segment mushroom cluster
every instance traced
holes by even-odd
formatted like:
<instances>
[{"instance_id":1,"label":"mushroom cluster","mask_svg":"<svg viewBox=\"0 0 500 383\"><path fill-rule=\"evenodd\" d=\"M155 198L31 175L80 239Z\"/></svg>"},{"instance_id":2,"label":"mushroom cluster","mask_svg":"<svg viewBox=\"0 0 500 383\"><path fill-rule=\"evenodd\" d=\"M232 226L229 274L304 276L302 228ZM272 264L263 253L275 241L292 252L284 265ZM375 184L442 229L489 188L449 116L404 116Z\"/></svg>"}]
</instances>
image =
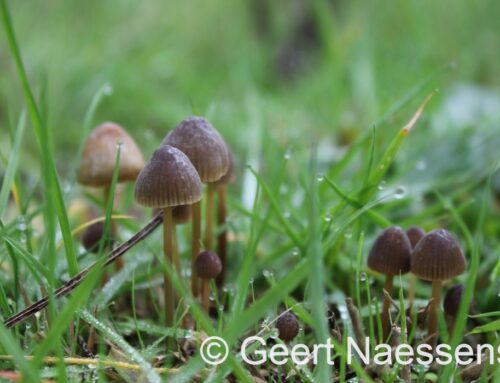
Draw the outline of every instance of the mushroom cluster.
<instances>
[{"instance_id":1,"label":"mushroom cluster","mask_svg":"<svg viewBox=\"0 0 500 383\"><path fill-rule=\"evenodd\" d=\"M113 202L117 197L110 195L111 180L114 172L118 145L122 146L118 168L118 182L135 181L135 200L142 206L153 208L154 214L163 214L163 247L165 259L179 277L181 276L181 262L177 244L176 225L192 221L191 268L191 288L194 298L199 299L205 310L209 310L210 281L218 277L218 284L222 283L227 251L225 224L227 213L225 187L234 180L235 176L233 156L223 138L207 119L200 117L189 117L182 121L168 133L150 159L146 163L136 144L123 128L114 123L105 123L95 128L86 141L78 173L78 182L85 186L103 188L103 207ZM176 298L171 278L165 269L164 278L164 294L165 324L171 328L175 325ZM103 240L103 224L100 222L89 227L82 237L82 243L87 251L94 251ZM201 208L204 182L206 186L204 237L202 241ZM217 246L222 256L222 260L216 253L214 247L214 220L221 229L217 239ZM112 220L111 238L118 238L116 226ZM217 213L215 217L215 201L217 197Z\"/></svg>"},{"instance_id":2,"label":"mushroom cluster","mask_svg":"<svg viewBox=\"0 0 500 383\"><path fill-rule=\"evenodd\" d=\"M391 324L390 315L390 298L393 288L393 277L411 272L413 276L432 283L432 294L429 306L427 322L427 343L434 348L437 342L438 334L438 313L441 302L441 294L444 282L452 279L460 275L465 271L466 263L460 244L451 233L444 229L435 230L426 234L421 228L413 227L405 231L398 227L390 227L382 232L375 240L368 257L368 267L372 270L386 276L384 300L381 317L384 338L388 335ZM450 316L455 316L458 305L463 288L456 287L449 290L444 308ZM414 284L410 283L410 294L414 294ZM412 303L413 295L408 300ZM452 325L450 331L454 331Z\"/></svg>"}]
</instances>

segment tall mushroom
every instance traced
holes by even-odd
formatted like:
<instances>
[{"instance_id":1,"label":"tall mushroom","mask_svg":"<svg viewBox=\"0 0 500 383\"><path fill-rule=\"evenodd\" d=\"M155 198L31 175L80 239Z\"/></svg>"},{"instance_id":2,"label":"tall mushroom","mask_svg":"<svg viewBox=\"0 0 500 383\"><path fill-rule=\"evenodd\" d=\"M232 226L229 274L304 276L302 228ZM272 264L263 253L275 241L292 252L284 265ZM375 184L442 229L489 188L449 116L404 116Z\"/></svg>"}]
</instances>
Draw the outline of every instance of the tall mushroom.
<instances>
[{"instance_id":1,"label":"tall mushroom","mask_svg":"<svg viewBox=\"0 0 500 383\"><path fill-rule=\"evenodd\" d=\"M465 271L466 263L461 247L457 240L446 229L440 229L432 231L424 236L418 243L416 247L413 251L411 262L411 272L421 279L432 282L432 300L430 306L428 320L428 342L433 349L436 345L437 339L438 309L441 303L441 293L443 281L449 280L461 274Z\"/></svg>"},{"instance_id":2,"label":"tall mushroom","mask_svg":"<svg viewBox=\"0 0 500 383\"><path fill-rule=\"evenodd\" d=\"M121 126L115 123L107 122L96 127L88 137L83 150L82 156L78 170L77 179L80 184L84 186L102 188L103 192L103 204L105 208L112 197L114 201L114 196L109 196L116 159L117 145L121 144L120 162L118 172L118 182L134 182L144 165L144 159L139 149L134 141ZM112 221L111 231L113 235L116 235L116 230ZM117 262L117 268L122 268L122 261Z\"/></svg>"},{"instance_id":3,"label":"tall mushroom","mask_svg":"<svg viewBox=\"0 0 500 383\"><path fill-rule=\"evenodd\" d=\"M196 170L184 153L173 147L164 145L155 151L138 176L135 188L135 200L143 206L163 209L164 249L165 260L172 265L177 265L179 262L177 254L174 250L175 237L175 230L172 213L172 209L176 206L197 203L201 198L201 182ZM174 323L175 302L172 283L168 275L164 272L164 293L166 326L171 327Z\"/></svg>"},{"instance_id":4,"label":"tall mushroom","mask_svg":"<svg viewBox=\"0 0 500 383\"><path fill-rule=\"evenodd\" d=\"M206 221L204 246L206 250L210 250L212 247L213 225L212 227L213 205L215 187L212 183L219 180L227 172L229 165L229 157L227 147L223 139L207 119L200 117L189 117L183 121L171 131L167 135L161 145L169 145L175 147L186 154L196 169L202 182L208 183L207 194ZM192 207L193 233L192 254L192 277L191 284L194 297L198 295L199 287L199 283L196 276L194 263L200 251L201 223L201 203L195 203Z\"/></svg>"},{"instance_id":5,"label":"tall mushroom","mask_svg":"<svg viewBox=\"0 0 500 383\"><path fill-rule=\"evenodd\" d=\"M368 268L385 275L385 283L384 288L391 297L393 290L393 279L395 275L406 274L410 269L411 245L405 231L399 227L395 226L386 229L377 237L370 251L368 258ZM390 298L384 293L382 316L383 336L386 337L390 329L390 316L389 312L390 306Z\"/></svg>"},{"instance_id":6,"label":"tall mushroom","mask_svg":"<svg viewBox=\"0 0 500 383\"><path fill-rule=\"evenodd\" d=\"M219 229L222 227L217 237L217 252L220 258L222 265L222 270L216 280L218 288L223 285L225 277L227 264L227 229L226 225L227 217L227 210L226 191L227 185L235 181L236 175L233 154L228 147L229 159L229 166L225 175L223 176L215 183L217 187L217 225Z\"/></svg>"}]
</instances>

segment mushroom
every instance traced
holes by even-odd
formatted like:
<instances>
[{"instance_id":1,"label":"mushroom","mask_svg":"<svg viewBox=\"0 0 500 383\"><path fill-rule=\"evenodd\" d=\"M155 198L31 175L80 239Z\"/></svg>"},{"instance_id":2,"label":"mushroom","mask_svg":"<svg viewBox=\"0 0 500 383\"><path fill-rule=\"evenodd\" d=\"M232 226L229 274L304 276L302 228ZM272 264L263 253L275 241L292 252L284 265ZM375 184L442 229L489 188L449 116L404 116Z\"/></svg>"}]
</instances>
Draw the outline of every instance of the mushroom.
<instances>
[{"instance_id":1,"label":"mushroom","mask_svg":"<svg viewBox=\"0 0 500 383\"><path fill-rule=\"evenodd\" d=\"M295 315L289 311L281 314L276 323L276 328L278 329L279 337L282 341L287 342L287 343L293 340L297 335L299 331L299 323Z\"/></svg>"},{"instance_id":2,"label":"mushroom","mask_svg":"<svg viewBox=\"0 0 500 383\"><path fill-rule=\"evenodd\" d=\"M424 236L419 242L413 252L411 262L411 272L421 279L432 282L432 299L429 310L428 323L428 343L433 349L437 342L438 307L440 306L442 285L443 281L449 280L461 274L465 271L466 263L461 247L457 240L446 229L440 229L432 231Z\"/></svg>"},{"instance_id":3,"label":"mushroom","mask_svg":"<svg viewBox=\"0 0 500 383\"><path fill-rule=\"evenodd\" d=\"M224 229L219 232L217 240L217 252L221 260L222 266L222 271L216 281L218 287L221 287L224 283L227 264L227 227L226 229L227 212L226 191L227 185L234 182L236 178L236 174L234 164L234 158L232 153L228 147L229 159L229 167L225 175L220 178L216 183L218 195L217 214L217 226Z\"/></svg>"},{"instance_id":4,"label":"mushroom","mask_svg":"<svg viewBox=\"0 0 500 383\"><path fill-rule=\"evenodd\" d=\"M384 294L382 314L383 337L385 337L389 334L390 326L390 316L389 312L390 306L390 297L393 291L393 279L395 275L406 274L410 269L411 245L405 231L399 227L395 226L386 229L377 237L370 251L368 258L368 267L372 270L380 273L386 275L384 289L388 294Z\"/></svg>"},{"instance_id":5,"label":"mushroom","mask_svg":"<svg viewBox=\"0 0 500 383\"><path fill-rule=\"evenodd\" d=\"M96 127L88 137L84 147L77 175L78 182L84 186L103 188L103 204L106 208L110 197L110 190L116 159L117 145L121 144L120 162L118 172L118 182L130 182L134 181L144 165L144 159L134 140L127 134L125 130L116 123L106 122ZM113 235L116 235L116 229L112 221L111 231ZM123 266L121 259L116 263L119 269Z\"/></svg>"},{"instance_id":6,"label":"mushroom","mask_svg":"<svg viewBox=\"0 0 500 383\"><path fill-rule=\"evenodd\" d=\"M216 253L211 251L202 251L197 257L195 261L195 270L197 275L202 281L201 291L202 299L202 305L208 314L209 308L210 280L216 278L220 274L222 267L220 259Z\"/></svg>"},{"instance_id":7,"label":"mushroom","mask_svg":"<svg viewBox=\"0 0 500 383\"><path fill-rule=\"evenodd\" d=\"M425 231L418 226L411 226L406 232L411 244L413 250L417 244L425 235ZM416 283L416 279L415 275L411 274L409 278L408 301L410 306L412 305L415 298Z\"/></svg>"},{"instance_id":8,"label":"mushroom","mask_svg":"<svg viewBox=\"0 0 500 383\"><path fill-rule=\"evenodd\" d=\"M138 176L135 187L135 200L143 206L163 209L164 249L165 260L174 266L179 264L178 254L174 251L175 235L175 230L172 213L173 208L177 206L197 203L201 198L201 182L197 172L185 154L173 147L164 145L155 151ZM167 326L171 327L174 322L175 299L172 283L166 272L164 276L165 317Z\"/></svg>"},{"instance_id":9,"label":"mushroom","mask_svg":"<svg viewBox=\"0 0 500 383\"><path fill-rule=\"evenodd\" d=\"M202 182L208 183L207 194L206 219L204 246L206 250L211 250L212 246L212 232L213 198L215 187L212 183L219 180L227 172L229 165L229 157L227 147L223 139L207 119L200 117L189 117L183 121L171 131L167 135L161 145L169 145L175 147L186 154L196 169ZM192 291L194 296L198 295L199 286L194 269L194 263L196 258L200 251L201 223L201 203L195 203L192 207L193 226L192 251Z\"/></svg>"}]
</instances>

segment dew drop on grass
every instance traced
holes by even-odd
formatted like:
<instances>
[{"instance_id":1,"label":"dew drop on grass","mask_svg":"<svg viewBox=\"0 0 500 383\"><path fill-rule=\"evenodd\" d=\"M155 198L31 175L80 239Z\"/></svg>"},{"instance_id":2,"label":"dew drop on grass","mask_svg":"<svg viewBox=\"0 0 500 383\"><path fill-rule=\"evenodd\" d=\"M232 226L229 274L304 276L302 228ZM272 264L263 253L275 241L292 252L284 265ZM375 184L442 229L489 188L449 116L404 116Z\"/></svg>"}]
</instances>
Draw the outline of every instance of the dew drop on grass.
<instances>
[{"instance_id":1,"label":"dew drop on grass","mask_svg":"<svg viewBox=\"0 0 500 383\"><path fill-rule=\"evenodd\" d=\"M352 236L352 229L348 228L345 231L344 236L346 239L350 239Z\"/></svg>"},{"instance_id":2,"label":"dew drop on grass","mask_svg":"<svg viewBox=\"0 0 500 383\"><path fill-rule=\"evenodd\" d=\"M297 256L301 253L300 252L299 248L295 247L294 249L293 247L292 254L292 255Z\"/></svg>"},{"instance_id":3,"label":"dew drop on grass","mask_svg":"<svg viewBox=\"0 0 500 383\"><path fill-rule=\"evenodd\" d=\"M102 91L103 89L103 94L107 95L111 95L113 92L113 88L111 84L109 83L107 83L103 86Z\"/></svg>"},{"instance_id":4,"label":"dew drop on grass","mask_svg":"<svg viewBox=\"0 0 500 383\"><path fill-rule=\"evenodd\" d=\"M225 308L224 305L219 305L218 310L220 313L223 313Z\"/></svg>"},{"instance_id":5,"label":"dew drop on grass","mask_svg":"<svg viewBox=\"0 0 500 383\"><path fill-rule=\"evenodd\" d=\"M378 186L378 190L384 190L386 185L386 181L381 181Z\"/></svg>"},{"instance_id":6,"label":"dew drop on grass","mask_svg":"<svg viewBox=\"0 0 500 383\"><path fill-rule=\"evenodd\" d=\"M398 186L395 190L394 194L394 198L400 200L398 199L403 199L406 195L407 191L405 187L403 186Z\"/></svg>"},{"instance_id":7,"label":"dew drop on grass","mask_svg":"<svg viewBox=\"0 0 500 383\"><path fill-rule=\"evenodd\" d=\"M324 221L327 222L331 222L332 220L332 216L330 214L326 214L324 218Z\"/></svg>"},{"instance_id":8,"label":"dew drop on grass","mask_svg":"<svg viewBox=\"0 0 500 383\"><path fill-rule=\"evenodd\" d=\"M266 269L263 271L263 275L265 278L269 278L273 277L274 274L273 271Z\"/></svg>"},{"instance_id":9,"label":"dew drop on grass","mask_svg":"<svg viewBox=\"0 0 500 383\"><path fill-rule=\"evenodd\" d=\"M254 281L254 278L250 278L249 280L249 284L252 285L253 285Z\"/></svg>"},{"instance_id":10,"label":"dew drop on grass","mask_svg":"<svg viewBox=\"0 0 500 383\"><path fill-rule=\"evenodd\" d=\"M323 182L324 180L324 175L322 174L318 174L317 179L318 182Z\"/></svg>"},{"instance_id":11,"label":"dew drop on grass","mask_svg":"<svg viewBox=\"0 0 500 383\"><path fill-rule=\"evenodd\" d=\"M27 230L27 225L24 216L19 216L18 218L18 222L16 228L17 226L17 230L23 232Z\"/></svg>"},{"instance_id":12,"label":"dew drop on grass","mask_svg":"<svg viewBox=\"0 0 500 383\"><path fill-rule=\"evenodd\" d=\"M289 218L290 220L291 215L292 214L288 211L285 211L283 214L284 218L288 220Z\"/></svg>"},{"instance_id":13,"label":"dew drop on grass","mask_svg":"<svg viewBox=\"0 0 500 383\"><path fill-rule=\"evenodd\" d=\"M270 333L269 337L272 339L277 339L279 335L279 332L277 328L273 328Z\"/></svg>"},{"instance_id":14,"label":"dew drop on grass","mask_svg":"<svg viewBox=\"0 0 500 383\"><path fill-rule=\"evenodd\" d=\"M361 282L365 282L367 278L367 276L366 272L361 272L359 278Z\"/></svg>"},{"instance_id":15,"label":"dew drop on grass","mask_svg":"<svg viewBox=\"0 0 500 383\"><path fill-rule=\"evenodd\" d=\"M290 148L286 150L284 154L284 159L287 161L291 159L291 150Z\"/></svg>"}]
</instances>

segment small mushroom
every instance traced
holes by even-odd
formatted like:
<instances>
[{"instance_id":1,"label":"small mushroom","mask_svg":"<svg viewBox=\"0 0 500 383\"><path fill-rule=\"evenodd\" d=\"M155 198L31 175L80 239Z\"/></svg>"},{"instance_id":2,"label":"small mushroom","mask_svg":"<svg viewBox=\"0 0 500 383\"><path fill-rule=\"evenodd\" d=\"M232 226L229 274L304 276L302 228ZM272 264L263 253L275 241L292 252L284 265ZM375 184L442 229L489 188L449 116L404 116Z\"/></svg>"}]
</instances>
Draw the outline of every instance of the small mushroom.
<instances>
[{"instance_id":1,"label":"small mushroom","mask_svg":"<svg viewBox=\"0 0 500 383\"><path fill-rule=\"evenodd\" d=\"M184 120L177 126L173 130L169 132L161 144L175 147L187 155L197 171L202 182L208 183L207 194L206 219L204 246L206 250L211 250L212 246L213 224L212 225L213 207L213 199L215 187L212 183L216 182L227 172L229 165L229 157L227 147L224 141L220 135L207 119L200 117L189 117ZM197 203L192 206L193 229L192 248L192 287L193 295L197 297L199 288L194 267L195 260L200 251L201 227L201 204Z\"/></svg>"},{"instance_id":2,"label":"small mushroom","mask_svg":"<svg viewBox=\"0 0 500 383\"><path fill-rule=\"evenodd\" d=\"M222 269L222 265L220 259L216 253L211 251L202 251L197 257L195 261L195 271L197 275L202 281L201 291L202 299L202 305L208 314L209 308L210 280L215 279L220 273Z\"/></svg>"},{"instance_id":3,"label":"small mushroom","mask_svg":"<svg viewBox=\"0 0 500 383\"><path fill-rule=\"evenodd\" d=\"M428 334L429 344L434 348L437 342L438 309L441 303L441 293L443 281L449 280L461 274L465 271L466 263L461 247L457 240L446 229L441 229L432 231L424 236L419 242L413 252L411 262L411 272L421 279L432 282L432 300L430 305L428 321Z\"/></svg>"},{"instance_id":4,"label":"small mushroom","mask_svg":"<svg viewBox=\"0 0 500 383\"><path fill-rule=\"evenodd\" d=\"M110 122L106 122L96 127L88 137L83 150L77 176L78 183L84 186L103 188L103 205L107 206L110 196L110 189L115 166L117 147L119 143L121 147L120 160L118 172L118 182L132 182L134 181L144 165L144 159L139 149L134 141L120 125ZM113 235L116 235L116 229L112 221L111 231ZM118 268L122 268L122 262L120 259L117 263Z\"/></svg>"},{"instance_id":5,"label":"small mushroom","mask_svg":"<svg viewBox=\"0 0 500 383\"><path fill-rule=\"evenodd\" d=\"M219 231L217 242L217 253L218 253L222 263L222 271L217 280L217 286L220 287L224 284L227 264L227 229L226 225L227 217L227 210L226 191L227 185L234 182L236 178L236 173L234 163L234 158L232 153L228 147L229 159L229 167L225 175L215 183L217 187L218 196L217 213L217 224L219 228L224 228Z\"/></svg>"},{"instance_id":6,"label":"small mushroom","mask_svg":"<svg viewBox=\"0 0 500 383\"><path fill-rule=\"evenodd\" d=\"M411 244L413 250L417 244L425 235L425 231L418 226L411 226L406 232ZM415 297L416 283L416 279L415 275L411 274L409 278L408 301L410 306L413 304Z\"/></svg>"},{"instance_id":7,"label":"small mushroom","mask_svg":"<svg viewBox=\"0 0 500 383\"><path fill-rule=\"evenodd\" d=\"M164 253L166 261L173 265L178 265L180 262L177 254L174 250L175 237L175 229L172 214L173 207L196 203L201 199L201 182L197 172L185 154L172 146L164 145L155 151L138 176L135 188L135 200L143 206L163 209L164 245ZM175 298L172 283L165 272L164 277L165 311L166 325L171 327L174 322Z\"/></svg>"},{"instance_id":8,"label":"small mushroom","mask_svg":"<svg viewBox=\"0 0 500 383\"><path fill-rule=\"evenodd\" d=\"M104 222L95 222L86 228L81 237L81 242L84 248L87 252L98 253L100 243L103 238L104 232Z\"/></svg>"},{"instance_id":9,"label":"small mushroom","mask_svg":"<svg viewBox=\"0 0 500 383\"><path fill-rule=\"evenodd\" d=\"M300 326L298 321L295 315L292 312L288 311L280 315L276 323L276 328L278 329L279 337L281 340L287 343L291 341L298 335Z\"/></svg>"},{"instance_id":10,"label":"small mushroom","mask_svg":"<svg viewBox=\"0 0 500 383\"><path fill-rule=\"evenodd\" d=\"M368 266L369 268L386 276L384 288L391 297L393 290L393 279L395 275L406 274L410 269L411 245L409 240L404 230L397 226L393 226L386 229L377 237L370 251L368 258ZM390 305L390 300L388 296L384 294L382 317L383 334L385 338L389 334L390 326L390 317L389 313Z\"/></svg>"}]
</instances>

